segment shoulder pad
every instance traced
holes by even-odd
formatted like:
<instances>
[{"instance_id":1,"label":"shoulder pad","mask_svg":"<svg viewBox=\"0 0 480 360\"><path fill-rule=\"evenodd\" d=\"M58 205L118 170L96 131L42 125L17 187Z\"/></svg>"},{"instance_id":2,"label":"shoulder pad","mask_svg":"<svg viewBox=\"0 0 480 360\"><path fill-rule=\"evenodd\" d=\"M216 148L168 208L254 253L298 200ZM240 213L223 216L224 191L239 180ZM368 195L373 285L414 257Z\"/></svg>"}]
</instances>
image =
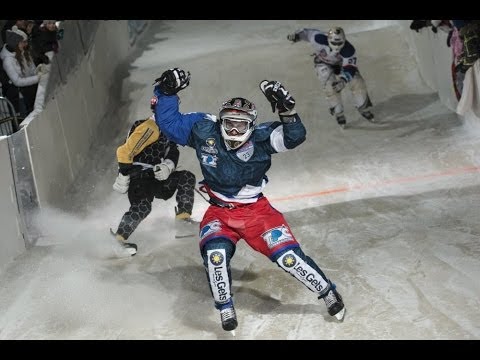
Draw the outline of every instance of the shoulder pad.
<instances>
[{"instance_id":1,"label":"shoulder pad","mask_svg":"<svg viewBox=\"0 0 480 360\"><path fill-rule=\"evenodd\" d=\"M258 141L263 141L267 140L274 129L281 125L282 124L278 121L269 121L271 122L267 122L261 123L255 126L254 134L255 136L255 140Z\"/></svg>"},{"instance_id":2,"label":"shoulder pad","mask_svg":"<svg viewBox=\"0 0 480 360\"><path fill-rule=\"evenodd\" d=\"M340 51L340 55L345 58L347 58L351 57L355 55L355 49L353 45L347 41L346 41L344 46Z\"/></svg>"},{"instance_id":3,"label":"shoulder pad","mask_svg":"<svg viewBox=\"0 0 480 360\"><path fill-rule=\"evenodd\" d=\"M315 41L319 44L323 45L328 46L328 38L326 34L320 33L314 36Z\"/></svg>"},{"instance_id":4,"label":"shoulder pad","mask_svg":"<svg viewBox=\"0 0 480 360\"><path fill-rule=\"evenodd\" d=\"M206 113L205 115L205 119L209 120L213 122L217 122L217 116L215 115Z\"/></svg>"},{"instance_id":5,"label":"shoulder pad","mask_svg":"<svg viewBox=\"0 0 480 360\"><path fill-rule=\"evenodd\" d=\"M130 136L138 126L147 120L149 119L147 118L148 119L144 119L136 120L132 126L131 127L129 131L128 136Z\"/></svg>"}]
</instances>

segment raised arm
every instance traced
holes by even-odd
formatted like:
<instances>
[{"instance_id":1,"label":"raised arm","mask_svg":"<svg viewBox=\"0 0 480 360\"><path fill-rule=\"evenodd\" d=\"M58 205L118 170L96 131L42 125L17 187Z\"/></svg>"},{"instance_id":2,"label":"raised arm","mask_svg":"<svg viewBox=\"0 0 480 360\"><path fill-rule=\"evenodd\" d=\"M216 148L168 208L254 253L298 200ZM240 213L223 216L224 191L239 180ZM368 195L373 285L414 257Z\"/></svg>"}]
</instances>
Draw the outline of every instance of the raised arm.
<instances>
[{"instance_id":1,"label":"raised arm","mask_svg":"<svg viewBox=\"0 0 480 360\"><path fill-rule=\"evenodd\" d=\"M190 84L190 73L178 68L174 68L165 71L160 78L156 79L154 85L154 96L151 101L152 109L155 115L155 121L162 132L166 135L168 139L178 144L183 146L187 145L194 123L204 118L206 114L199 112L195 112L183 114L179 111L179 98L177 94L180 90L184 89Z\"/></svg>"}]
</instances>

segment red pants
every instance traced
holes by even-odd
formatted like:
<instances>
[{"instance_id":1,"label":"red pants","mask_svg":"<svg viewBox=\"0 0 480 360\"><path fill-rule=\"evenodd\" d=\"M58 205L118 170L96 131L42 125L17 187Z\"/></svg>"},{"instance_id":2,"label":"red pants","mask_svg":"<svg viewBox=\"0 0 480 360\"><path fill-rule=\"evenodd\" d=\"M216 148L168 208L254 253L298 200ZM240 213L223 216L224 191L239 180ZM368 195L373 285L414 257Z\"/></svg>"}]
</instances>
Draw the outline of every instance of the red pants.
<instances>
[{"instance_id":1,"label":"red pants","mask_svg":"<svg viewBox=\"0 0 480 360\"><path fill-rule=\"evenodd\" d=\"M245 240L249 246L273 260L275 254L286 248L298 247L299 245L292 233L282 213L272 207L266 197L262 197L256 202L251 204L241 205L232 209L220 207L212 205L208 208L200 224L200 248L208 241L220 237L229 239L235 244L241 239Z\"/></svg>"}]
</instances>

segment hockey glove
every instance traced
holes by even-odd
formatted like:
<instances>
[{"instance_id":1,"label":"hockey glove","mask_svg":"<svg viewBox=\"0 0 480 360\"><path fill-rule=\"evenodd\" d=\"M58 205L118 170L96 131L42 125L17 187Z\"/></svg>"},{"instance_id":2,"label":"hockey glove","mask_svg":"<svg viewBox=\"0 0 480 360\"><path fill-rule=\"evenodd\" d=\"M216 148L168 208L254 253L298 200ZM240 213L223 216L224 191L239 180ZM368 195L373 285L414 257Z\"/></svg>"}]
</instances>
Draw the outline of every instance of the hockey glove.
<instances>
[{"instance_id":1,"label":"hockey glove","mask_svg":"<svg viewBox=\"0 0 480 360\"><path fill-rule=\"evenodd\" d=\"M156 164L154 167L154 175L157 180L162 181L166 180L168 178L175 168L175 165L172 160L168 159L163 160L160 164Z\"/></svg>"},{"instance_id":2,"label":"hockey glove","mask_svg":"<svg viewBox=\"0 0 480 360\"><path fill-rule=\"evenodd\" d=\"M128 191L130 179L130 175L123 175L120 173L119 173L113 185L113 189L118 192L124 194L122 193L126 193Z\"/></svg>"},{"instance_id":3,"label":"hockey glove","mask_svg":"<svg viewBox=\"0 0 480 360\"><path fill-rule=\"evenodd\" d=\"M410 25L410 29L412 30L416 30L414 31L419 32L419 30L427 26L428 26L427 20L413 20Z\"/></svg>"},{"instance_id":4,"label":"hockey glove","mask_svg":"<svg viewBox=\"0 0 480 360\"><path fill-rule=\"evenodd\" d=\"M299 34L295 33L291 33L293 34L288 34L287 37L288 40L294 43L300 41L300 39Z\"/></svg>"},{"instance_id":5,"label":"hockey glove","mask_svg":"<svg viewBox=\"0 0 480 360\"><path fill-rule=\"evenodd\" d=\"M175 68L164 71L160 78L155 79L153 86L158 86L164 95L173 95L177 93L188 86L190 81L190 72L182 70L178 68Z\"/></svg>"},{"instance_id":6,"label":"hockey glove","mask_svg":"<svg viewBox=\"0 0 480 360\"><path fill-rule=\"evenodd\" d=\"M290 94L283 86L279 81L273 81L263 80L259 85L261 90L271 104L273 113L277 108L279 116L285 115L290 116L296 114L295 105L295 100Z\"/></svg>"},{"instance_id":7,"label":"hockey glove","mask_svg":"<svg viewBox=\"0 0 480 360\"><path fill-rule=\"evenodd\" d=\"M332 83L332 87L337 93L341 92L344 88L346 84L346 83L345 79L341 78L340 78Z\"/></svg>"}]
</instances>

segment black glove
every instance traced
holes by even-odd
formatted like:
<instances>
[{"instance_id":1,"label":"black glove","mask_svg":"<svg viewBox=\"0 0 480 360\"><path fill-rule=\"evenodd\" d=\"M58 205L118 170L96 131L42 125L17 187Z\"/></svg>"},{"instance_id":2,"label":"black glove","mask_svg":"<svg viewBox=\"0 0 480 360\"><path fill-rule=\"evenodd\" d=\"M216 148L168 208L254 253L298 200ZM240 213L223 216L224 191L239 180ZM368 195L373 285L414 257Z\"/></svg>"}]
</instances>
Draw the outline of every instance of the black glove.
<instances>
[{"instance_id":1,"label":"black glove","mask_svg":"<svg viewBox=\"0 0 480 360\"><path fill-rule=\"evenodd\" d=\"M288 34L287 37L288 40L293 42L294 43L300 41L300 39L299 34L295 33L291 33L293 34Z\"/></svg>"},{"instance_id":2,"label":"black glove","mask_svg":"<svg viewBox=\"0 0 480 360\"><path fill-rule=\"evenodd\" d=\"M182 70L178 68L175 68L164 71L160 78L155 79L153 86L158 86L164 95L173 95L185 88L189 85L190 79L190 72Z\"/></svg>"},{"instance_id":3,"label":"black glove","mask_svg":"<svg viewBox=\"0 0 480 360\"><path fill-rule=\"evenodd\" d=\"M410 25L410 29L412 30L416 30L414 31L419 32L419 30L427 26L427 20L413 20L411 24Z\"/></svg>"},{"instance_id":4,"label":"black glove","mask_svg":"<svg viewBox=\"0 0 480 360\"><path fill-rule=\"evenodd\" d=\"M295 105L295 100L290 94L283 86L279 81L273 81L263 80L259 85L261 90L271 104L273 113L277 108L279 115L292 115L296 113L294 109Z\"/></svg>"}]
</instances>

